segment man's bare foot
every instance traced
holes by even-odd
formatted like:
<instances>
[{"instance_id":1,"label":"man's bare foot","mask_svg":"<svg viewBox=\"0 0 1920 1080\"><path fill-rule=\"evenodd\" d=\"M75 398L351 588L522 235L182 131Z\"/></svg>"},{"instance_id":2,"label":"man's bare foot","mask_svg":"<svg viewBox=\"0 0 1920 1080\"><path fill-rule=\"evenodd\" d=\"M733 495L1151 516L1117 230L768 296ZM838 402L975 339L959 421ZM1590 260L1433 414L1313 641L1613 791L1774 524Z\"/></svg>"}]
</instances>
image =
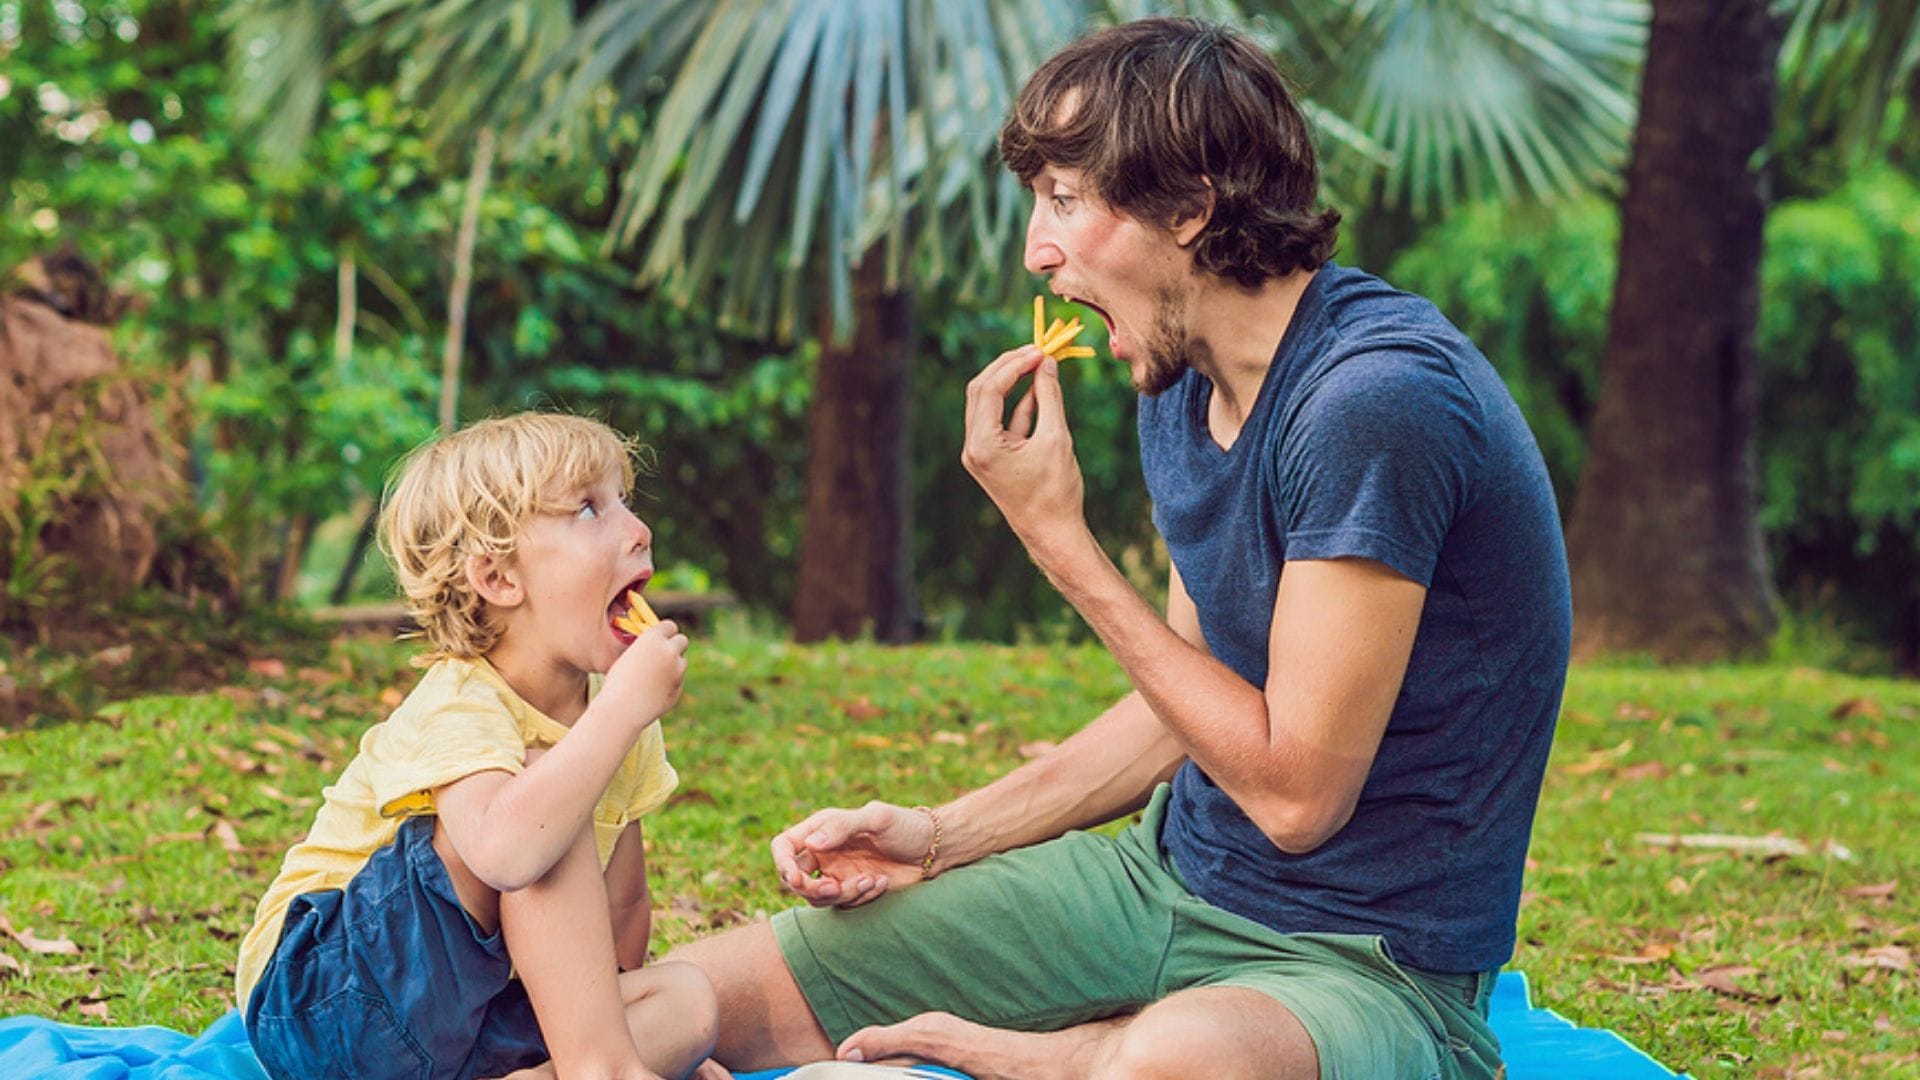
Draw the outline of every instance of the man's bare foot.
<instances>
[{"instance_id":1,"label":"man's bare foot","mask_svg":"<svg viewBox=\"0 0 1920 1080\"><path fill-rule=\"evenodd\" d=\"M842 1060L877 1062L892 1060L930 1062L958 1069L979 1080L1075 1080L1090 1075L1089 1062L1110 1025L1099 1023L1046 1034L1032 1034L988 1027L945 1013L924 1013L897 1024L865 1028L851 1035L838 1047L837 1056Z\"/></svg>"}]
</instances>

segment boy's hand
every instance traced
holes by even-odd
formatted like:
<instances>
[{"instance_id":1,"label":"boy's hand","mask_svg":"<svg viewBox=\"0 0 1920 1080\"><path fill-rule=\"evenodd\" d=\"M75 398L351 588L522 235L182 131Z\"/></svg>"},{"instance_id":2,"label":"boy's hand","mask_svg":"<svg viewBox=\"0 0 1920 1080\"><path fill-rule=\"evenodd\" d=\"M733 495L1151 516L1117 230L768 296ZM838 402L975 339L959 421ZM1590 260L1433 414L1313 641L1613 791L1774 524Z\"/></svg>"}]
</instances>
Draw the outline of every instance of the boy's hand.
<instances>
[{"instance_id":1,"label":"boy's hand","mask_svg":"<svg viewBox=\"0 0 1920 1080\"><path fill-rule=\"evenodd\" d=\"M869 902L889 891L922 881L921 864L933 841L933 826L927 814L876 800L857 810L823 809L775 837L771 844L774 863L785 887L814 906L855 907Z\"/></svg>"},{"instance_id":2,"label":"boy's hand","mask_svg":"<svg viewBox=\"0 0 1920 1080\"><path fill-rule=\"evenodd\" d=\"M672 620L662 620L639 635L607 672L600 695L624 705L622 712L636 720L640 729L656 721L676 704L681 694L687 663L685 656L689 642Z\"/></svg>"}]
</instances>

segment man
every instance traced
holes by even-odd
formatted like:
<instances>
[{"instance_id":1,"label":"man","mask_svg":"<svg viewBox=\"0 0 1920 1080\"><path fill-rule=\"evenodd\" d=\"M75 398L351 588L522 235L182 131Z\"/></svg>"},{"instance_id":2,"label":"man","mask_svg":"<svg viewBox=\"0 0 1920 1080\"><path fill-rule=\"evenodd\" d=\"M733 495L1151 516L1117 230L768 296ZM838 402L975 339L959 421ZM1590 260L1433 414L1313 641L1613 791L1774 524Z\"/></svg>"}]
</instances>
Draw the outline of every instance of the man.
<instances>
[{"instance_id":1,"label":"man","mask_svg":"<svg viewBox=\"0 0 1920 1080\"><path fill-rule=\"evenodd\" d=\"M1446 1077L1495 1075L1499 1049L1484 1019L1494 975L1511 954L1523 862L1566 670L1571 613L1564 552L1545 466L1516 406L1483 356L1426 302L1329 261L1338 215L1314 210L1318 175L1305 124L1267 57L1228 30L1158 18L1095 33L1050 59L1026 84L1000 136L1003 157L1035 194L1025 263L1059 294L1098 311L1139 390L1143 468L1173 566L1164 619L1131 590L1089 534L1055 363L1028 346L1000 356L969 385L964 461L1037 562L1122 663L1136 689L1051 753L944 807L823 810L775 838L772 854L787 886L813 905L679 951L712 977L723 1002L719 1061L746 1068L825 1057L936 1060L982 1077ZM1146 807L1143 818L1116 837L1072 832ZM1028 374L1035 383L1004 423L1006 395Z\"/></svg>"}]
</instances>

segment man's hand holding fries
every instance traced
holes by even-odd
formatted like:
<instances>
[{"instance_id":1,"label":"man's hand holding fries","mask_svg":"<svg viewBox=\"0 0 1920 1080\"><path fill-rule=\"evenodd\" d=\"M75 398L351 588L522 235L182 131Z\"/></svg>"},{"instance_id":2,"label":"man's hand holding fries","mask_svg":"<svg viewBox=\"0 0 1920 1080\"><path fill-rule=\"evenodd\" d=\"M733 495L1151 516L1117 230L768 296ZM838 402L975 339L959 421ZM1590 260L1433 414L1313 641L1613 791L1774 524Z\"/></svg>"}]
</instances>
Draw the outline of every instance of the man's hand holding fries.
<instances>
[{"instance_id":1,"label":"man's hand holding fries","mask_svg":"<svg viewBox=\"0 0 1920 1080\"><path fill-rule=\"evenodd\" d=\"M1044 313L1036 297L1036 343L1001 354L968 384L963 464L1000 509L1015 532L1044 568L1047 553L1083 538L1092 540L1084 521L1084 488L1065 415L1058 368L1060 358L1091 355L1093 350L1070 345L1079 328L1077 319L1051 330L1039 325ZM1004 424L1007 397L1021 378L1032 375L1034 384Z\"/></svg>"}]
</instances>

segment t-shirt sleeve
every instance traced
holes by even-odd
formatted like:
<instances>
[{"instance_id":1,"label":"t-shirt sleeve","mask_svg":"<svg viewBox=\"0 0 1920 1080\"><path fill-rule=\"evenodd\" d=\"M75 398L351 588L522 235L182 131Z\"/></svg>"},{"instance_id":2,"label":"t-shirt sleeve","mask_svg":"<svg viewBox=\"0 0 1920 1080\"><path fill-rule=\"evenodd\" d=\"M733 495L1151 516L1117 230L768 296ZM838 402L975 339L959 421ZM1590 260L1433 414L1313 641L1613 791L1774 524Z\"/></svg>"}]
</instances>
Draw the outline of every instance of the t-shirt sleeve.
<instances>
[{"instance_id":1,"label":"t-shirt sleeve","mask_svg":"<svg viewBox=\"0 0 1920 1080\"><path fill-rule=\"evenodd\" d=\"M430 706L403 720L398 716L388 721L378 739L369 739L362 747L374 800L382 816L392 818L434 811L432 790L481 771L498 770L519 774L525 767L525 744L516 724L504 707L490 708L484 702L459 698Z\"/></svg>"},{"instance_id":2,"label":"t-shirt sleeve","mask_svg":"<svg viewBox=\"0 0 1920 1080\"><path fill-rule=\"evenodd\" d=\"M667 758L660 723L654 723L645 730L631 752L636 777L627 803L626 814L627 820L634 820L663 806L679 783L677 773Z\"/></svg>"},{"instance_id":3,"label":"t-shirt sleeve","mask_svg":"<svg viewBox=\"0 0 1920 1080\"><path fill-rule=\"evenodd\" d=\"M1279 451L1285 556L1288 561L1357 557L1379 562L1429 588L1446 535L1468 499L1470 484L1484 453L1481 412L1472 394L1443 358L1417 350L1383 350L1359 354L1333 366L1309 391L1283 434Z\"/></svg>"}]
</instances>

